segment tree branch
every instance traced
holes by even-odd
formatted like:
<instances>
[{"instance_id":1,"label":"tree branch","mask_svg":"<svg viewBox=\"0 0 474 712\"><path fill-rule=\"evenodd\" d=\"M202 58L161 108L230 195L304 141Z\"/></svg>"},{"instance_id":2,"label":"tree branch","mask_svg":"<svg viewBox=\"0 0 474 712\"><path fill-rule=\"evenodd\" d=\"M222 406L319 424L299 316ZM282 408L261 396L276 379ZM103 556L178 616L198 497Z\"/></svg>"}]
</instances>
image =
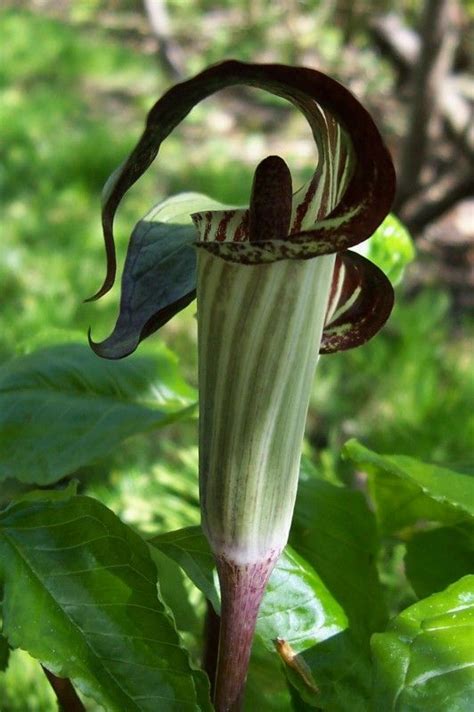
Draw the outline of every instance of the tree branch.
<instances>
[{"instance_id":1,"label":"tree branch","mask_svg":"<svg viewBox=\"0 0 474 712\"><path fill-rule=\"evenodd\" d=\"M438 218L458 202L474 194L474 172L466 171L460 175L452 173L446 174L422 191L412 200L406 201L399 213L400 218L406 223L408 228L415 233L419 233L424 227Z\"/></svg>"},{"instance_id":2,"label":"tree branch","mask_svg":"<svg viewBox=\"0 0 474 712\"><path fill-rule=\"evenodd\" d=\"M429 142L435 132L439 133L439 124L440 116L439 105L440 87L452 67L458 36L457 27L454 21L452 0L425 0L421 26L421 51L414 78L412 108L409 131L403 146L399 183L399 190L396 202L398 208L419 187L421 170L426 159Z\"/></svg>"}]
</instances>

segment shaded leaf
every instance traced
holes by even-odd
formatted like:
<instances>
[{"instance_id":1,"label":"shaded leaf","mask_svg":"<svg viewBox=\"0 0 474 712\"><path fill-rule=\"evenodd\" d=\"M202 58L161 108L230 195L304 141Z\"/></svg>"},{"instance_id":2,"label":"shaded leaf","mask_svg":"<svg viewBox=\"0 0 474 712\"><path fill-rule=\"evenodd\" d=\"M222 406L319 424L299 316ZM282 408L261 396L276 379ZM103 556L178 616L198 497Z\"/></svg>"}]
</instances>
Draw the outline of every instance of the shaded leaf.
<instances>
[{"instance_id":1,"label":"shaded leaf","mask_svg":"<svg viewBox=\"0 0 474 712\"><path fill-rule=\"evenodd\" d=\"M422 598L442 590L464 576L474 571L474 527L470 522L456 527L443 527L429 531L416 533L407 543L405 562L406 574L417 596Z\"/></svg>"},{"instance_id":2,"label":"shaded leaf","mask_svg":"<svg viewBox=\"0 0 474 712\"><path fill-rule=\"evenodd\" d=\"M245 692L244 707L244 712L254 712L259 709L263 712L287 712L290 708L290 697L283 668L277 656L265 646L261 639L257 637L253 644Z\"/></svg>"},{"instance_id":3,"label":"shaded leaf","mask_svg":"<svg viewBox=\"0 0 474 712\"><path fill-rule=\"evenodd\" d=\"M156 330L194 299L196 284L196 257L194 244L197 238L197 232L191 221L191 214L199 209L208 210L222 208L222 204L198 193L184 193L168 199L155 206L135 227L130 240L122 279L121 302L118 320L112 334L101 343L90 342L95 352L102 357L113 359L121 358L133 352L141 340Z\"/></svg>"},{"instance_id":4,"label":"shaded leaf","mask_svg":"<svg viewBox=\"0 0 474 712\"><path fill-rule=\"evenodd\" d=\"M68 500L22 503L9 507L0 517L0 576L4 582L4 632L12 646L25 649L56 675L70 678L83 693L94 698L109 711L128 712L143 710L210 710L210 703L202 697L204 676L190 667L187 655L181 646L173 622L157 593L156 570L145 542L98 501L85 497L74 497Z\"/></svg>"},{"instance_id":5,"label":"shaded leaf","mask_svg":"<svg viewBox=\"0 0 474 712\"><path fill-rule=\"evenodd\" d=\"M474 633L474 576L467 576L440 593L435 594L409 607L391 622L386 632L373 635L372 646L375 664L375 690L374 709L389 710L396 712L425 712L430 709L439 712L465 712L472 707L474 696L474 648L472 644Z\"/></svg>"},{"instance_id":6,"label":"shaded leaf","mask_svg":"<svg viewBox=\"0 0 474 712\"><path fill-rule=\"evenodd\" d=\"M260 607L256 631L270 651L274 651L274 638L281 637L290 642L297 653L341 631L347 624L344 613L327 591L317 575L309 565L288 546L282 554L271 576ZM206 596L219 612L220 606L215 583L216 579L214 559L206 539L199 527L191 527L155 537L149 542L178 562L193 582Z\"/></svg>"},{"instance_id":7,"label":"shaded leaf","mask_svg":"<svg viewBox=\"0 0 474 712\"><path fill-rule=\"evenodd\" d=\"M220 612L220 603L219 596L216 586L215 559L200 526L184 527L179 530L159 535L149 540L150 544L178 563L195 585L206 597L212 604L216 612Z\"/></svg>"},{"instance_id":8,"label":"shaded leaf","mask_svg":"<svg viewBox=\"0 0 474 712\"><path fill-rule=\"evenodd\" d=\"M181 568L172 560L155 547L149 547L151 555L157 569L159 585L160 597L172 611L177 628L181 631L191 632L195 634L200 632L202 628L202 622L198 617L197 612L190 603L188 593L185 584L185 575Z\"/></svg>"},{"instance_id":9,"label":"shaded leaf","mask_svg":"<svg viewBox=\"0 0 474 712\"><path fill-rule=\"evenodd\" d=\"M182 380L179 374L175 357L164 347L160 348L157 357L142 357L123 363L106 363L92 354L86 345L68 344L44 349L15 359L0 368L0 478L13 477L23 482L47 485L106 455L131 435L170 423L186 414L195 394Z\"/></svg>"},{"instance_id":10,"label":"shaded leaf","mask_svg":"<svg viewBox=\"0 0 474 712\"><path fill-rule=\"evenodd\" d=\"M307 665L318 688L318 694L313 694L311 699L307 684L295 674L288 674L289 681L295 686L302 702L308 705L333 712L366 712L371 709L370 704L372 693L372 672L369 647L367 643L363 643L348 629L318 644L301 654L302 661Z\"/></svg>"},{"instance_id":11,"label":"shaded leaf","mask_svg":"<svg viewBox=\"0 0 474 712\"><path fill-rule=\"evenodd\" d=\"M467 475L461 474L445 468L425 463L410 457L399 455L380 455L366 448L355 440L351 440L344 445L343 456L369 475L369 490L374 502L377 516L381 529L385 533L392 533L411 525L420 519L448 524L462 521L474 516L474 479Z\"/></svg>"}]
</instances>

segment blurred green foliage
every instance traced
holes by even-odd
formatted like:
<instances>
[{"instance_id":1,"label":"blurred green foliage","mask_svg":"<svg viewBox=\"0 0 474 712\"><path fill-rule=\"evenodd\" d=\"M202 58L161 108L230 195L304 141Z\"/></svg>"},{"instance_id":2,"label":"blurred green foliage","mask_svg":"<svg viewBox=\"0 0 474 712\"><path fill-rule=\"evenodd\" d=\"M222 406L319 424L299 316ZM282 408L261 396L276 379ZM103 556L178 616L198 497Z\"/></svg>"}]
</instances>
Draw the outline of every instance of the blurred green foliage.
<instances>
[{"instance_id":1,"label":"blurred green foliage","mask_svg":"<svg viewBox=\"0 0 474 712\"><path fill-rule=\"evenodd\" d=\"M85 305L82 300L94 292L102 281L104 266L99 214L100 190L107 177L127 154L141 129L145 112L170 82L157 67L155 56L96 22L101 9L114 10L111 2L73 2L67 21L32 12L7 9L0 16L4 38L0 71L0 122L2 126L0 177L2 240L0 247L0 358L2 362L22 351L45 327L83 334L92 322L96 339L109 333L116 313L117 292L95 305ZM340 445L350 436L357 436L377 451L402 453L468 472L474 438L472 356L469 345L474 329L472 318L453 324L449 296L435 289L408 297L399 286L394 314L384 332L362 349L321 359L310 411L306 455L316 463L318 476L334 481L352 481L353 469L339 460ZM123 258L130 226L157 200L173 192L194 189L231 203L246 202L254 165L265 152L262 125L293 139L297 129L278 104L273 123L267 117L273 103L263 100L254 113L238 117L232 129L238 138L229 141L225 131L226 120L213 103L210 123L200 106L191 114L187 127L168 140L157 169L140 183L123 207L117 229L119 258ZM139 435L130 439L110 457L78 471L82 489L109 505L124 521L145 532L163 532L198 523L196 422L171 425L162 435ZM225 56L265 59L260 50L272 46L281 61L293 61L294 32L298 32L299 52L315 43L329 73L341 74L343 30L337 24L319 33L317 22L277 34L282 12L280 3L241 2L245 23L230 25L209 22L205 31L199 15L213 10L215 3L171 1L169 7L175 19L178 40L189 42L193 16L199 28L185 68L189 73ZM36 662L18 650L12 654L7 674L0 674L1 712L52 712L57 706ZM194 312L193 305L162 331L162 339L180 355L186 377L195 385L196 367ZM383 575L393 612L414 594L405 585L399 543L384 556ZM393 79L360 34L356 39L366 72L363 93L390 91ZM285 146L305 178L307 155ZM119 9L136 13L142 6L138 2L122 2ZM410 18L419 7L416 2L399 3ZM152 338L144 350L152 356L158 351ZM302 2L301 13L312 13L311 2ZM10 482L2 497L15 493L16 485Z\"/></svg>"}]
</instances>

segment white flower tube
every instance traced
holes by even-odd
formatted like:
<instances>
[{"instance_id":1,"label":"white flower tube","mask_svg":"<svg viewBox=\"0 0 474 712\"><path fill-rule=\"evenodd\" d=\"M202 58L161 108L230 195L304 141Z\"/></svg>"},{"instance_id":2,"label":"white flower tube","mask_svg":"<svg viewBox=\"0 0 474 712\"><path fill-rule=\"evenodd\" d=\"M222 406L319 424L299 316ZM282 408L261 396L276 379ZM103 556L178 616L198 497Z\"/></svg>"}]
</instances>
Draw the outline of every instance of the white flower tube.
<instances>
[{"instance_id":1,"label":"white flower tube","mask_svg":"<svg viewBox=\"0 0 474 712\"><path fill-rule=\"evenodd\" d=\"M293 512L297 486L301 449L311 388L317 361L331 283L335 256L328 255L308 260L287 260L261 265L247 265L228 262L200 248L198 252L198 273L197 288L198 310L200 422L200 496L203 526L215 554L239 564L250 564L281 551L287 540Z\"/></svg>"}]
</instances>

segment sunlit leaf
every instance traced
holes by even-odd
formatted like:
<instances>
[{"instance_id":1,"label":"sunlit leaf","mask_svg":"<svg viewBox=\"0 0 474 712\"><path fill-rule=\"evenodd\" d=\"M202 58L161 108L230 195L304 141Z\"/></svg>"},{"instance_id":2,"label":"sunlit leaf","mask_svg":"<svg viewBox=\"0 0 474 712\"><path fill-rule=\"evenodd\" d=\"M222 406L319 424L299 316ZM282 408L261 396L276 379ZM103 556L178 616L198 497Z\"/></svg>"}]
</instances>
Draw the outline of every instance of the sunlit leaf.
<instances>
[{"instance_id":1,"label":"sunlit leaf","mask_svg":"<svg viewBox=\"0 0 474 712\"><path fill-rule=\"evenodd\" d=\"M389 214L382 223L368 240L352 249L376 264L386 275L392 284L396 285L402 280L405 269L415 257L415 249L413 241L407 229L394 214Z\"/></svg>"},{"instance_id":2,"label":"sunlit leaf","mask_svg":"<svg viewBox=\"0 0 474 712\"><path fill-rule=\"evenodd\" d=\"M0 578L4 584L4 633L12 646L25 649L56 675L70 678L79 689L111 711L124 712L166 710L210 710L210 704L203 694L205 679L202 674L191 669L186 652L181 646L173 621L158 596L156 569L145 542L105 507L92 498L82 497L52 501L46 496L44 501L24 502L12 506L0 515Z\"/></svg>"},{"instance_id":3,"label":"sunlit leaf","mask_svg":"<svg viewBox=\"0 0 474 712\"><path fill-rule=\"evenodd\" d=\"M391 622L386 632L375 634L372 639L372 647L375 663L375 690L374 709L398 712L425 712L429 710L456 712L464 712L471 709L474 695L474 576L467 576L442 591L407 608Z\"/></svg>"},{"instance_id":4,"label":"sunlit leaf","mask_svg":"<svg viewBox=\"0 0 474 712\"><path fill-rule=\"evenodd\" d=\"M474 517L474 479L467 475L401 455L380 455L366 448L355 440L350 440L344 447L343 456L369 475L369 490L375 504L377 517L382 531L386 533L395 532L413 524L420 519L448 524L462 521Z\"/></svg>"},{"instance_id":5,"label":"sunlit leaf","mask_svg":"<svg viewBox=\"0 0 474 712\"><path fill-rule=\"evenodd\" d=\"M418 532L408 541L405 559L406 574L414 590L419 598L423 598L434 593L442 590L464 576L474 571L474 528L472 523L467 523L454 527L443 527L424 532Z\"/></svg>"},{"instance_id":6,"label":"sunlit leaf","mask_svg":"<svg viewBox=\"0 0 474 712\"><path fill-rule=\"evenodd\" d=\"M0 479L12 477L24 482L46 485L53 482L106 455L131 435L165 425L186 414L195 395L194 391L186 385L179 374L176 358L163 346L153 358L143 357L120 363L107 363L95 356L86 345L67 344L44 349L12 360L0 369Z\"/></svg>"}]
</instances>

